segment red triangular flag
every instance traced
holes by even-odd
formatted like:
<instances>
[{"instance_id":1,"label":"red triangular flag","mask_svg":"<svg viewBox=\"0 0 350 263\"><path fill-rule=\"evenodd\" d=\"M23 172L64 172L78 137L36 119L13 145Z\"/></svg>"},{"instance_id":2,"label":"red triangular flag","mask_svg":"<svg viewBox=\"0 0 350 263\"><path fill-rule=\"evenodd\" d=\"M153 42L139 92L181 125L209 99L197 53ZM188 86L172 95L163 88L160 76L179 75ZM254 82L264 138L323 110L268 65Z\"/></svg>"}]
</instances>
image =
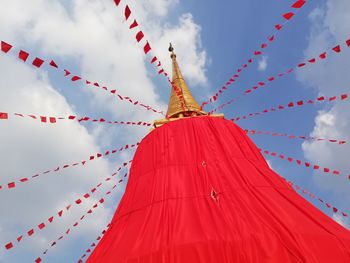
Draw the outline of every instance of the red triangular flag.
<instances>
[{"instance_id":1,"label":"red triangular flag","mask_svg":"<svg viewBox=\"0 0 350 263\"><path fill-rule=\"evenodd\" d=\"M346 42L347 46L350 47L350 40L349 38Z\"/></svg>"},{"instance_id":2,"label":"red triangular flag","mask_svg":"<svg viewBox=\"0 0 350 263\"><path fill-rule=\"evenodd\" d=\"M144 47L144 53L147 54L151 49L151 47L149 43L147 42L149 41L147 41Z\"/></svg>"},{"instance_id":3,"label":"red triangular flag","mask_svg":"<svg viewBox=\"0 0 350 263\"><path fill-rule=\"evenodd\" d=\"M8 113L0 112L0 119L8 119Z\"/></svg>"},{"instance_id":4,"label":"red triangular flag","mask_svg":"<svg viewBox=\"0 0 350 263\"><path fill-rule=\"evenodd\" d=\"M323 53L318 56L322 59L325 59L326 57L326 52Z\"/></svg>"},{"instance_id":5,"label":"red triangular flag","mask_svg":"<svg viewBox=\"0 0 350 263\"><path fill-rule=\"evenodd\" d=\"M143 39L144 35L142 31L140 31L136 34L136 38L137 42L139 42Z\"/></svg>"},{"instance_id":6,"label":"red triangular flag","mask_svg":"<svg viewBox=\"0 0 350 263\"><path fill-rule=\"evenodd\" d=\"M340 45L336 45L338 46L335 46L332 50L336 52L336 53L340 53L341 51Z\"/></svg>"},{"instance_id":7,"label":"red triangular flag","mask_svg":"<svg viewBox=\"0 0 350 263\"><path fill-rule=\"evenodd\" d=\"M5 53L7 53L12 47L13 46L3 41L1 41L1 50Z\"/></svg>"},{"instance_id":8,"label":"red triangular flag","mask_svg":"<svg viewBox=\"0 0 350 263\"><path fill-rule=\"evenodd\" d=\"M29 53L26 52L22 50L21 49L18 55L18 58L23 61L26 62L27 58L29 57Z\"/></svg>"},{"instance_id":9,"label":"red triangular flag","mask_svg":"<svg viewBox=\"0 0 350 263\"><path fill-rule=\"evenodd\" d=\"M275 28L278 30L279 30L283 27L279 24L278 24L274 26L276 27Z\"/></svg>"},{"instance_id":10,"label":"red triangular flag","mask_svg":"<svg viewBox=\"0 0 350 263\"><path fill-rule=\"evenodd\" d=\"M52 60L51 59L50 66L57 68L58 68L57 64Z\"/></svg>"},{"instance_id":11,"label":"red triangular flag","mask_svg":"<svg viewBox=\"0 0 350 263\"><path fill-rule=\"evenodd\" d=\"M127 21L130 16L131 14L131 11L128 5L126 5L124 13L125 17L125 18Z\"/></svg>"},{"instance_id":12,"label":"red triangular flag","mask_svg":"<svg viewBox=\"0 0 350 263\"><path fill-rule=\"evenodd\" d=\"M44 62L43 60L39 58L35 58L32 63L35 67L40 68Z\"/></svg>"},{"instance_id":13,"label":"red triangular flag","mask_svg":"<svg viewBox=\"0 0 350 263\"><path fill-rule=\"evenodd\" d=\"M71 80L74 82L75 81L77 81L81 79L81 77L77 76L73 76Z\"/></svg>"},{"instance_id":14,"label":"red triangular flag","mask_svg":"<svg viewBox=\"0 0 350 263\"><path fill-rule=\"evenodd\" d=\"M301 8L306 2L303 0L299 0L297 1L290 7L295 8Z\"/></svg>"},{"instance_id":15,"label":"red triangular flag","mask_svg":"<svg viewBox=\"0 0 350 263\"><path fill-rule=\"evenodd\" d=\"M138 26L138 24L136 20L136 18L133 23L130 25L129 29L130 29L134 28Z\"/></svg>"},{"instance_id":16,"label":"red triangular flag","mask_svg":"<svg viewBox=\"0 0 350 263\"><path fill-rule=\"evenodd\" d=\"M118 8L118 6L121 0L114 0L115 3Z\"/></svg>"},{"instance_id":17,"label":"red triangular flag","mask_svg":"<svg viewBox=\"0 0 350 263\"><path fill-rule=\"evenodd\" d=\"M294 15L294 13L292 12L288 12L290 13L286 13L282 16L287 20L290 20Z\"/></svg>"}]
</instances>

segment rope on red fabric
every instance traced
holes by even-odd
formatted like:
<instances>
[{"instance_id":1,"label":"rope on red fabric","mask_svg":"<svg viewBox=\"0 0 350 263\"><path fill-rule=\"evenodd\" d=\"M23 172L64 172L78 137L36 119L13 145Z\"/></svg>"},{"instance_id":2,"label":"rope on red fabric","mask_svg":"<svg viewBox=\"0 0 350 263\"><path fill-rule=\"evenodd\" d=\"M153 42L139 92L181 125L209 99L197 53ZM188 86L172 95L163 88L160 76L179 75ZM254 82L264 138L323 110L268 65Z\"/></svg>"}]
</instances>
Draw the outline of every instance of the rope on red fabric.
<instances>
[{"instance_id":1,"label":"rope on red fabric","mask_svg":"<svg viewBox=\"0 0 350 263\"><path fill-rule=\"evenodd\" d=\"M290 163L295 164L299 166L305 166L306 168L310 168L316 171L321 171L326 174L332 174L336 176L343 175L344 175L344 173L338 170L329 168L330 167L321 167L320 165L316 164L312 164L309 162L305 162L301 160L288 156L267 150L259 149L262 153L263 154L267 156L270 156L281 159L282 160L288 161ZM350 181L350 174L348 174L347 177Z\"/></svg>"},{"instance_id":2,"label":"rope on red fabric","mask_svg":"<svg viewBox=\"0 0 350 263\"><path fill-rule=\"evenodd\" d=\"M84 166L90 161L91 161L104 157L108 156L112 154L136 147L140 143L136 143L131 145L127 144L126 145L121 147L119 150L115 149L111 150L107 150L104 154L102 153L98 153L90 156L86 159L81 161L70 164L66 164L53 169L38 173L29 177L24 177L15 181L10 182L6 183L4 187L0 184L0 190L8 189L11 190L17 187L18 185L16 184L21 184L26 183L43 175L46 175L50 173L56 173L62 170L65 170L71 167L77 166L80 165Z\"/></svg>"},{"instance_id":3,"label":"rope on red fabric","mask_svg":"<svg viewBox=\"0 0 350 263\"><path fill-rule=\"evenodd\" d=\"M47 65L51 66L48 68L54 69L55 72L58 71L63 73L65 77L70 79L71 82L76 83L80 83L82 82L88 86L94 88L101 89L111 94L121 101L125 101L135 106L137 105L149 111L160 114L165 115L162 111L156 109L148 105L142 103L128 96L124 96L119 93L116 89L111 89L96 82L91 81L84 79L80 76L72 74L70 70L64 69L61 72L60 68L54 60L50 60L52 61ZM36 57L31 63L35 68L40 68L47 62L40 58ZM7 42L1 41L1 50L6 54L14 47ZM28 62L27 61L30 55L28 52L21 50L18 53L18 58L24 62Z\"/></svg>"},{"instance_id":4,"label":"rope on red fabric","mask_svg":"<svg viewBox=\"0 0 350 263\"><path fill-rule=\"evenodd\" d=\"M152 59L150 60L150 64L153 65L158 75L161 75L165 77L168 82L171 86L178 98L181 106L183 110L185 110L185 106L184 99L182 92L182 90L174 85L174 83L170 80L169 75L162 66L162 63L154 53L153 49L151 48L150 41L145 39L145 35L143 31L141 30L140 29L140 25L138 21L137 22L136 18L129 20L132 21L128 29L136 31L135 36L137 43L143 46L143 50L145 55L151 54ZM131 16L134 14L128 5L125 5L124 10L124 15L125 21L128 21ZM116 7L120 7L120 1L119 0L117 4L115 1Z\"/></svg>"},{"instance_id":5,"label":"rope on red fabric","mask_svg":"<svg viewBox=\"0 0 350 263\"><path fill-rule=\"evenodd\" d=\"M99 188L106 183L112 180L122 169L127 167L132 161L133 160L126 162L125 162L110 176L105 178L102 182L100 182L94 187L89 191L79 198L69 203L63 208L53 215L49 216L47 220L44 220L40 223L36 225L38 226L33 227L25 233L17 237L16 240L18 242L8 242L5 246L8 250L13 248L15 244L19 244L26 236L30 237L34 235L35 233L40 231L45 228L49 225L54 221L58 221L56 220L63 218L72 207L72 206L79 205L94 195Z\"/></svg>"},{"instance_id":6,"label":"rope on red fabric","mask_svg":"<svg viewBox=\"0 0 350 263\"><path fill-rule=\"evenodd\" d=\"M283 110L287 109L291 109L297 107L302 107L302 106L318 104L327 102L346 101L348 98L348 94L344 93L337 96L325 97L327 96L320 96L315 99L304 100L300 100L295 102L289 102L288 104L284 105L279 105L271 108L267 108L262 110L258 112L248 114L243 116L239 116L231 119L230 120L236 122L240 120L246 119L257 116L265 114Z\"/></svg>"},{"instance_id":7,"label":"rope on red fabric","mask_svg":"<svg viewBox=\"0 0 350 263\"><path fill-rule=\"evenodd\" d=\"M40 121L42 123L56 124L57 122L62 120L67 121L65 120L72 121L76 121L80 123L84 122L103 123L117 125L124 125L141 126L145 126L149 127L153 124L145 122L137 121L139 122L131 121L109 121L102 118L95 119L87 116L81 117L80 117L73 115L68 116L64 117L58 117L48 116L29 114L18 113L0 112L0 120L7 120L12 116L19 118L28 118L34 120Z\"/></svg>"},{"instance_id":8,"label":"rope on red fabric","mask_svg":"<svg viewBox=\"0 0 350 263\"><path fill-rule=\"evenodd\" d=\"M72 230L76 229L80 222L85 218L91 214L95 211L96 211L96 208L101 206L105 201L104 197L103 199L102 197L98 202L93 205L84 215L80 217L80 219L76 221L73 225L66 230L65 233L60 236L57 240L52 242L50 247L52 247L54 246L65 237L67 237L72 231ZM125 181L125 178L129 175L126 173L123 178L120 179L110 190L105 193L106 197L111 197L111 193L115 190L116 187ZM39 263L43 260L41 259L43 258L39 257L34 261ZM48 248L41 254L46 255L49 250L49 248Z\"/></svg>"},{"instance_id":9,"label":"rope on red fabric","mask_svg":"<svg viewBox=\"0 0 350 263\"><path fill-rule=\"evenodd\" d=\"M309 191L304 189L298 185L291 181L287 180L286 180L289 185L290 185L300 193L309 198L316 199L322 204L324 205L334 213L337 213L344 217L348 217L348 213L341 211L339 211L339 209L331 204L318 197Z\"/></svg>"},{"instance_id":10,"label":"rope on red fabric","mask_svg":"<svg viewBox=\"0 0 350 263\"><path fill-rule=\"evenodd\" d=\"M247 60L248 61L235 71L235 72L225 84L217 91L215 95L211 96L208 101L203 102L201 105L203 107L208 104L215 102L222 93L229 88L231 84L232 84L239 78L240 74L252 64L256 57L263 55L264 51L275 39L280 30L285 27L285 26L300 10L307 1L299 0L290 5L290 10L282 15L283 19L283 22L275 25L275 30L273 34L266 39L268 40L260 44L260 48L254 51L251 57Z\"/></svg>"},{"instance_id":11,"label":"rope on red fabric","mask_svg":"<svg viewBox=\"0 0 350 263\"><path fill-rule=\"evenodd\" d=\"M349 39L347 40L346 40L344 45L339 44L332 48L322 53L316 57L311 58L305 61L300 63L284 72L282 72L268 78L264 81L259 81L256 85L251 87L252 88L247 89L240 95L224 103L211 111L212 113L222 109L227 106L240 99L247 95L251 94L260 88L268 86L268 84L280 78L286 77L295 71L299 69L307 68L307 66L313 65L320 61L324 60L328 58L329 54L340 54L344 48L349 47L350 47L350 39Z\"/></svg>"},{"instance_id":12,"label":"rope on red fabric","mask_svg":"<svg viewBox=\"0 0 350 263\"><path fill-rule=\"evenodd\" d=\"M279 133L275 132L265 131L251 130L245 129L244 132L249 135L268 135L276 137L285 137L289 139L300 139L308 141L324 141L341 145L345 144L347 142L344 140L339 140L333 139L321 138L306 136L296 135L292 135L284 133Z\"/></svg>"}]
</instances>

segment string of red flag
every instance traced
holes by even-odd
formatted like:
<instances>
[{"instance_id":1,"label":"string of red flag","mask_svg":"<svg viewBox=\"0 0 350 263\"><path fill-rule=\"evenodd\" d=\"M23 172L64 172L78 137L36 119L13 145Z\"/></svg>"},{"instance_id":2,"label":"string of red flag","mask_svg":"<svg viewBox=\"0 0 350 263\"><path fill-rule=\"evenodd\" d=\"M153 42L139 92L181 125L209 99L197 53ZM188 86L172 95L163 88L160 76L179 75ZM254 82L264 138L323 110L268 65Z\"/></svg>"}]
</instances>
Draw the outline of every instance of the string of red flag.
<instances>
[{"instance_id":1,"label":"string of red flag","mask_svg":"<svg viewBox=\"0 0 350 263\"><path fill-rule=\"evenodd\" d=\"M323 138L312 137L308 136L292 135L284 133L280 133L267 131L263 131L251 130L245 129L244 132L249 135L269 135L277 137L285 137L291 139L300 139L308 141L324 141L341 145L345 144L347 142L344 140L329 139Z\"/></svg>"},{"instance_id":2,"label":"string of red flag","mask_svg":"<svg viewBox=\"0 0 350 263\"><path fill-rule=\"evenodd\" d=\"M327 102L344 101L348 99L348 94L344 93L345 94L341 94L338 96L334 96L328 97L324 96L320 96L313 100L312 99L308 100L300 100L296 102L289 102L288 104L284 105L280 105L273 107L264 109L258 112L248 114L243 116L239 116L231 119L230 120L236 122L240 120L249 118L265 114L283 110L287 109L291 109L297 107L302 107L302 106L318 104Z\"/></svg>"},{"instance_id":3,"label":"string of red flag","mask_svg":"<svg viewBox=\"0 0 350 263\"><path fill-rule=\"evenodd\" d=\"M334 213L338 213L344 217L348 217L348 213L342 212L344 211L339 211L339 209L328 202L327 202L320 198L315 195L307 190L304 189L298 185L292 182L293 181L286 180L289 185L290 185L300 193L308 197L313 199L317 199L318 201L324 205Z\"/></svg>"},{"instance_id":4,"label":"string of red flag","mask_svg":"<svg viewBox=\"0 0 350 263\"><path fill-rule=\"evenodd\" d=\"M275 25L275 30L273 34L266 39L268 40L260 44L260 48L254 51L253 55L247 60L248 61L235 71L235 72L227 82L217 91L215 95L211 96L208 101L203 102L201 105L202 107L217 100L220 95L232 84L239 78L240 74L252 64L256 57L263 55L264 51L275 39L278 33L297 13L304 5L307 1L299 0L295 2L290 6L291 10L287 12L282 15L283 19L283 22Z\"/></svg>"},{"instance_id":5,"label":"string of red flag","mask_svg":"<svg viewBox=\"0 0 350 263\"><path fill-rule=\"evenodd\" d=\"M90 81L80 76L74 74L70 71L66 69L60 70L60 66L52 59L49 63L50 68L63 73L65 77L70 79L71 82L76 83L83 83L89 87L100 89L110 93L111 94L121 101L125 101L135 106L138 105L149 111L160 114L165 115L163 112L143 103L128 96L124 96L119 93L116 89L111 89L96 82ZM41 68L47 61L37 57L32 60L31 65L37 68ZM18 59L26 63L31 54L23 50L18 51ZM7 42L1 41L1 51L6 54L14 47Z\"/></svg>"},{"instance_id":6,"label":"string of red flag","mask_svg":"<svg viewBox=\"0 0 350 263\"><path fill-rule=\"evenodd\" d=\"M299 69L307 68L307 66L313 65L320 61L325 60L329 57L330 54L340 54L344 48L349 47L350 47L350 39L346 40L344 45L339 44L327 51L323 52L319 55L317 57L313 57L307 60L300 63L284 72L282 72L268 78L264 81L259 81L256 85L251 87L251 88L245 90L244 93L224 103L218 107L211 111L211 112L215 112L231 104L246 95L251 94L260 88L268 86L268 84L280 78L286 77L295 71Z\"/></svg>"},{"instance_id":7,"label":"string of red flag","mask_svg":"<svg viewBox=\"0 0 350 263\"><path fill-rule=\"evenodd\" d=\"M89 215L96 211L96 208L100 207L105 201L104 197L103 199L102 197L98 202L93 205L83 216L81 216L79 220L78 220L70 227L65 231L65 234L61 235L57 240L52 242L50 246L51 247L55 246L60 241L66 236L67 237L72 231L72 230L76 228L82 220L83 220ZM106 197L111 197L111 194L115 188L123 182L124 182L124 179L120 179L110 190L105 193ZM40 257L39 257L34 261L37 263L38 263L42 262L42 258ZM50 248L48 248L41 254L46 255L49 249ZM128 175L127 172L124 176L125 179Z\"/></svg>"},{"instance_id":8,"label":"string of red flag","mask_svg":"<svg viewBox=\"0 0 350 263\"><path fill-rule=\"evenodd\" d=\"M309 162L305 162L295 158L274 152L269 151L267 150L259 149L264 155L269 156L270 156L281 159L282 160L288 161L290 163L295 164L299 166L305 166L306 168L310 168L316 171L321 171L324 173L328 174L332 174L336 176L343 175L345 174L341 172L341 171L327 167L321 167L320 165L316 164L312 164ZM350 181L350 174L348 174L347 177Z\"/></svg>"},{"instance_id":9,"label":"string of red flag","mask_svg":"<svg viewBox=\"0 0 350 263\"><path fill-rule=\"evenodd\" d=\"M96 241L92 242L89 247L90 248L86 249L84 253L77 262L78 263L83 263L83 261L87 255L91 253L98 243L102 238L105 234L110 226L110 222L107 226L96 239Z\"/></svg>"},{"instance_id":10,"label":"string of red flag","mask_svg":"<svg viewBox=\"0 0 350 263\"><path fill-rule=\"evenodd\" d=\"M150 60L150 64L153 65L156 70L158 75L161 75L165 77L168 82L171 86L179 100L181 106L183 110L185 110L185 106L183 94L181 89L174 85L174 83L170 80L169 75L162 66L162 62L160 61L156 55L151 55L152 59ZM135 30L135 36L137 43L141 44L143 47L144 54L146 55L153 52L152 47L151 49L150 41L145 39L145 35L143 31L139 29L140 25L138 21L137 21L135 17L134 20L130 19L132 21L128 28L131 30ZM124 8L124 15L125 21L128 21L131 16L132 16L132 12L129 6L126 4ZM119 7L120 5L121 0L114 0L116 7Z\"/></svg>"},{"instance_id":11,"label":"string of red flag","mask_svg":"<svg viewBox=\"0 0 350 263\"><path fill-rule=\"evenodd\" d=\"M34 179L38 178L39 176L46 175L50 173L56 173L62 170L65 170L69 168L81 165L84 166L87 162L91 161L104 157L108 156L112 154L136 147L139 143L137 143L131 145L127 144L119 149L108 150L104 153L98 153L90 156L86 159L79 162L77 162L70 164L66 164L62 166L59 166L53 169L44 171L44 172L37 173L29 177L23 177L16 181L8 182L4 187L0 184L0 190L5 189L11 189L11 190L17 187L17 184L23 184L33 180Z\"/></svg>"},{"instance_id":12,"label":"string of red flag","mask_svg":"<svg viewBox=\"0 0 350 263\"><path fill-rule=\"evenodd\" d=\"M81 204L86 200L93 196L96 192L104 183L108 182L114 178L122 169L128 166L128 164L132 162L133 161L129 161L124 163L110 176L105 178L104 181L100 182L88 192L86 193L82 196L74 201L71 202L66 205L65 208L61 209L56 213L53 215L49 216L47 220L44 220L38 224L37 225L37 226L32 228L26 232L27 233L21 235L16 238L17 243L15 242L8 242L5 246L6 249L9 250L13 248L15 244L19 244L26 236L30 237L34 235L37 231L41 231L45 228L55 220L63 218L72 207L72 206Z\"/></svg>"},{"instance_id":13,"label":"string of red flag","mask_svg":"<svg viewBox=\"0 0 350 263\"><path fill-rule=\"evenodd\" d=\"M48 123L53 124L57 123L57 121L65 120L76 121L80 123L84 122L103 123L119 125L146 126L148 127L153 125L150 123L144 122L138 121L140 122L128 121L110 121L106 120L103 118L95 119L87 116L81 117L77 117L79 116L72 115L65 117L58 117L48 116L29 114L18 113L0 112L0 120L7 120L12 116L19 118L28 118L34 120L40 121L42 123Z\"/></svg>"}]
</instances>

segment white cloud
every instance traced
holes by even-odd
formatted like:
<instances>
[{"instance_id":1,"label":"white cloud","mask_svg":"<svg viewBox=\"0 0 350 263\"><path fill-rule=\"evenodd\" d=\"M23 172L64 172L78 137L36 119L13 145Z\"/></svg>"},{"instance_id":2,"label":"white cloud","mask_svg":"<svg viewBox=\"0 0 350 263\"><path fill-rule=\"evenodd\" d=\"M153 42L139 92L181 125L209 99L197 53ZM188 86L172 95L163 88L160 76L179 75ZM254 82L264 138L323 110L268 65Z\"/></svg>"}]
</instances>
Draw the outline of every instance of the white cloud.
<instances>
[{"instance_id":1,"label":"white cloud","mask_svg":"<svg viewBox=\"0 0 350 263\"><path fill-rule=\"evenodd\" d=\"M300 81L306 85L314 89L323 95L336 95L342 92L347 92L350 81L350 77L348 70L350 67L350 50L345 47L345 40L349 38L350 26L350 2L346 0L339 0L335 1L327 1L326 5L317 8L308 16L312 24L308 46L304 52L306 58L317 56L321 51L326 50L332 47L337 43L342 44L343 48L342 53L338 54L330 54L327 60L319 62L313 66L299 71L297 76ZM321 164L323 166L338 169L344 172L343 176L322 175L314 176L315 183L321 188L329 193L340 207L349 210L350 197L348 194L350 181L346 178L350 171L350 164L348 160L350 153L350 144L341 145L331 144L324 142L303 142L303 150L306 158L312 162ZM315 119L315 125L310 136L349 140L350 136L350 121L348 117L348 112L350 112L350 106L348 102L345 103L336 103L330 108L319 111Z\"/></svg>"},{"instance_id":2,"label":"white cloud","mask_svg":"<svg viewBox=\"0 0 350 263\"><path fill-rule=\"evenodd\" d=\"M141 46L137 44L134 36L136 32L129 30L123 19L123 1L119 10L115 8L113 1L79 0L75 1L55 0L10 1L0 0L0 29L3 39L40 57L47 58L54 57L58 63L64 65L89 79L117 89L121 94L130 96L150 105L165 109L166 105L157 94L159 89L169 88L167 82L157 78L157 88L151 76L155 75L149 65L149 59L143 55ZM0 137L1 179L0 184L63 164L85 159L88 155L123 144L133 142L148 132L148 128L124 128L94 125L85 127L78 124L62 122L56 125L47 125L28 119L13 119L0 123ZM0 64L1 110L37 114L54 115L85 114L108 119L151 121L159 116L122 102L118 101L107 93L86 88L79 84L74 84L52 74L47 74L21 62L10 55L1 54ZM73 200L110 174L120 159L127 160L131 157L131 153L123 153L120 157L92 162L84 168L73 168L62 173L40 178L24 187L11 191L0 191L1 198L7 202L0 202L0 244L15 237L59 209L68 201ZM208 60L200 42L200 26L196 24L190 14L183 15L175 25L164 22L170 9L176 6L178 0L148 0L141 3L133 2L129 4L146 34L150 39L157 56L161 58L170 73L168 46L169 40L173 41L186 77L194 84L206 84L205 67ZM70 215L29 239L24 241L16 248L7 252L0 250L0 261L11 262L22 262L31 260L48 245L44 243L53 241L88 208L89 202L85 202L82 206L71 211ZM83 245L83 240L90 242L105 225L113 212L118 199L118 195L105 208L101 208L93 215L66 240L51 251L52 259L72 257L70 250L76 250L75 238L79 235L79 244Z\"/></svg>"},{"instance_id":3,"label":"white cloud","mask_svg":"<svg viewBox=\"0 0 350 263\"><path fill-rule=\"evenodd\" d=\"M258 70L261 71L265 71L268 65L267 61L268 59L268 57L267 56L263 56L262 58L258 63Z\"/></svg>"}]
</instances>

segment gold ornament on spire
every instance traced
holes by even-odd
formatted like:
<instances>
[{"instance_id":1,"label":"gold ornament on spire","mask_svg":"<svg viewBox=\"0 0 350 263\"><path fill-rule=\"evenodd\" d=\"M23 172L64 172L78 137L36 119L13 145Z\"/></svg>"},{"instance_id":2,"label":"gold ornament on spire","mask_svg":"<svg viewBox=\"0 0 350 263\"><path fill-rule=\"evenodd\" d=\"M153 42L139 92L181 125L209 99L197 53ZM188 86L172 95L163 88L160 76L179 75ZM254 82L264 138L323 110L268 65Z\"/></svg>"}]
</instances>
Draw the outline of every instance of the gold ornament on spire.
<instances>
[{"instance_id":1,"label":"gold ornament on spire","mask_svg":"<svg viewBox=\"0 0 350 263\"><path fill-rule=\"evenodd\" d=\"M170 121L173 121L182 118L199 116L208 115L207 113L202 110L200 106L194 98L189 89L186 83L180 70L172 44L170 43L169 49L168 49L171 54L170 56L172 60L172 87L168 107L166 119L157 120L153 123L156 128ZM225 116L222 114L209 115L210 116L223 118Z\"/></svg>"}]
</instances>

